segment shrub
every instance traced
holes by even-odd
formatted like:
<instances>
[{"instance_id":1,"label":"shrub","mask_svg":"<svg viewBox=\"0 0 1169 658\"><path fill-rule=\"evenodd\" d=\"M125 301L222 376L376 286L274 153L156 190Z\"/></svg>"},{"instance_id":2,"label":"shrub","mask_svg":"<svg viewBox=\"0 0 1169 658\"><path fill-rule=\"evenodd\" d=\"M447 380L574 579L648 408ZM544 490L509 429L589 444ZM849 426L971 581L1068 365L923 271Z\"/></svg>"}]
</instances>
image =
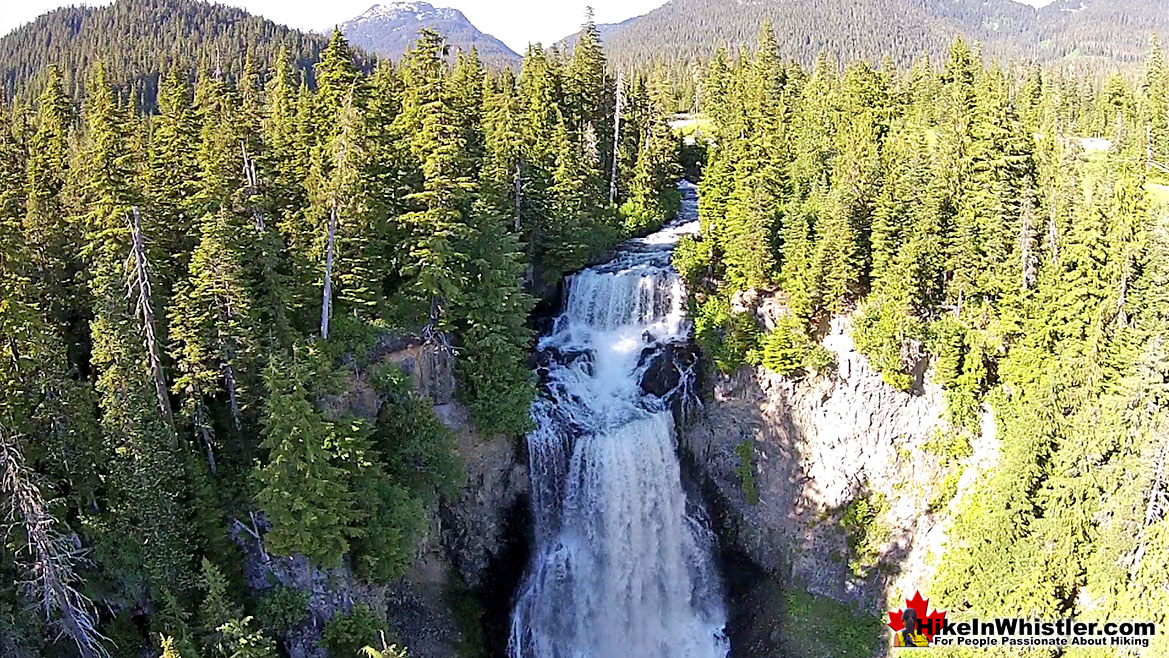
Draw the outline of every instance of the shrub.
<instances>
[{"instance_id":1,"label":"shrub","mask_svg":"<svg viewBox=\"0 0 1169 658\"><path fill-rule=\"evenodd\" d=\"M923 448L926 452L941 457L944 466L970 456L973 452L969 438L966 434L959 432L949 432L939 431L936 435L926 442Z\"/></svg>"},{"instance_id":2,"label":"shrub","mask_svg":"<svg viewBox=\"0 0 1169 658\"><path fill-rule=\"evenodd\" d=\"M262 594L257 605L256 616L261 627L275 634L282 634L306 618L308 613L309 595L307 591L285 586L277 586Z\"/></svg>"},{"instance_id":3,"label":"shrub","mask_svg":"<svg viewBox=\"0 0 1169 658\"><path fill-rule=\"evenodd\" d=\"M380 646L380 641L385 630L385 624L367 604L357 604L347 613L335 616L325 624L322 633L321 646L326 649L331 658L351 658L359 655L365 646Z\"/></svg>"},{"instance_id":4,"label":"shrub","mask_svg":"<svg viewBox=\"0 0 1169 658\"><path fill-rule=\"evenodd\" d=\"M756 361L759 338L759 329L753 317L748 313L732 313L730 301L723 296L711 295L703 302L697 305L694 322L697 342L702 350L712 361L721 373L731 373L745 363L750 363Z\"/></svg>"},{"instance_id":5,"label":"shrub","mask_svg":"<svg viewBox=\"0 0 1169 658\"><path fill-rule=\"evenodd\" d=\"M864 578L878 564L882 548L891 533L880 517L888 511L889 507L885 495L866 490L847 505L841 519L841 525L845 532L851 554L849 566L854 575Z\"/></svg>"},{"instance_id":6,"label":"shrub","mask_svg":"<svg viewBox=\"0 0 1169 658\"><path fill-rule=\"evenodd\" d=\"M892 304L878 301L865 308L855 319L852 334L857 350L867 357L873 368L881 374L886 383L902 391L908 391L912 385L913 379L908 372L902 358L902 350L907 340L920 332L919 321L894 308Z\"/></svg>"},{"instance_id":7,"label":"shrub","mask_svg":"<svg viewBox=\"0 0 1169 658\"><path fill-rule=\"evenodd\" d=\"M755 474L754 455L754 449L751 441L744 441L734 448L740 464L734 469L734 474L739 480L746 502L750 505L758 505L760 498Z\"/></svg>"},{"instance_id":8,"label":"shrub","mask_svg":"<svg viewBox=\"0 0 1169 658\"><path fill-rule=\"evenodd\" d=\"M763 340L762 351L762 364L772 371L782 375L787 375L800 371L823 371L831 368L835 361L834 355L827 349L811 340L799 318L789 314L782 318L774 330L767 334Z\"/></svg>"},{"instance_id":9,"label":"shrub","mask_svg":"<svg viewBox=\"0 0 1169 658\"><path fill-rule=\"evenodd\" d=\"M708 242L691 236L683 236L679 241L672 255L672 264L691 290L696 290L709 271L710 263L710 246Z\"/></svg>"},{"instance_id":10,"label":"shrub","mask_svg":"<svg viewBox=\"0 0 1169 658\"><path fill-rule=\"evenodd\" d=\"M881 621L874 615L861 613L849 605L807 592L803 586L798 584L784 593L784 614L782 624L785 634L785 644L793 650L787 655L810 656L832 656L836 658L869 658L875 654L885 636L885 631Z\"/></svg>"},{"instance_id":11,"label":"shrub","mask_svg":"<svg viewBox=\"0 0 1169 658\"><path fill-rule=\"evenodd\" d=\"M946 475L935 491L933 496L929 500L928 506L931 513L936 513L945 509L951 500L956 496L959 482L962 475L962 469L955 469Z\"/></svg>"}]
</instances>

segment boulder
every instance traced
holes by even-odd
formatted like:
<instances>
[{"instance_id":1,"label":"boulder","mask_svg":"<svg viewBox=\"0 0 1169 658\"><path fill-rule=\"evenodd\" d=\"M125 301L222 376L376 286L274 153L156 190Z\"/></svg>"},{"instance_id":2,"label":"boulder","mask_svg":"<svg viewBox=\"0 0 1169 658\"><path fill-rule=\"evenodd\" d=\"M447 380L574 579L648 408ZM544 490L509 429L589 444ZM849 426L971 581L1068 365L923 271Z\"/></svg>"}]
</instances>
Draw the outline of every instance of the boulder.
<instances>
[{"instance_id":1,"label":"boulder","mask_svg":"<svg viewBox=\"0 0 1169 658\"><path fill-rule=\"evenodd\" d=\"M639 367L643 369L639 384L645 394L663 398L667 396L677 388L683 377L692 372L698 358L697 349L688 343L672 342L664 345L644 348L639 359Z\"/></svg>"}]
</instances>

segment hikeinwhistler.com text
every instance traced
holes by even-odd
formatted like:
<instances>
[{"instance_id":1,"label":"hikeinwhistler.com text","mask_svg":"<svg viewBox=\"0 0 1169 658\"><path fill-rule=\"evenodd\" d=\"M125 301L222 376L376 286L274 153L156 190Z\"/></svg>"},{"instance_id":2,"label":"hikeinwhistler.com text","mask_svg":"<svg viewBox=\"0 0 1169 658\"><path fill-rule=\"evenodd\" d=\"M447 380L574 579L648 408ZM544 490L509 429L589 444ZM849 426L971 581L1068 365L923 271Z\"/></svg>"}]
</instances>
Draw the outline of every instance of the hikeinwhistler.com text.
<instances>
[{"instance_id":1,"label":"hikeinwhistler.com text","mask_svg":"<svg viewBox=\"0 0 1169 658\"><path fill-rule=\"evenodd\" d=\"M1147 648L1157 632L1156 623L1142 621L1090 622L1065 619L1050 621L1019 618L997 618L990 620L975 619L957 622L933 620L919 624L922 628L934 631L932 642L933 646L972 647L1068 647L1084 646Z\"/></svg>"}]
</instances>

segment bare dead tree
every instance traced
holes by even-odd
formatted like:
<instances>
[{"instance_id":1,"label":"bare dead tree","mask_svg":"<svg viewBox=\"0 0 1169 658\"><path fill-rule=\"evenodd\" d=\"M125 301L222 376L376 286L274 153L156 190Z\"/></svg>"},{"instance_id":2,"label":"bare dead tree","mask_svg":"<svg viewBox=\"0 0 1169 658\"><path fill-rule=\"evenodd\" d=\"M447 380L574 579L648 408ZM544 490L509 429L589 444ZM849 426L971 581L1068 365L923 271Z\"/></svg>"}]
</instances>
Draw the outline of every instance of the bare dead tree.
<instances>
[{"instance_id":1,"label":"bare dead tree","mask_svg":"<svg viewBox=\"0 0 1169 658\"><path fill-rule=\"evenodd\" d=\"M257 231L263 233L266 227L263 211L252 199L259 192L259 188L255 162L250 156L247 150L246 140L241 140L241 147L243 162L243 174L246 184L245 193L249 201L248 203Z\"/></svg>"},{"instance_id":2,"label":"bare dead tree","mask_svg":"<svg viewBox=\"0 0 1169 658\"><path fill-rule=\"evenodd\" d=\"M1036 279L1036 263L1032 247L1035 237L1035 218L1034 205L1031 195L1025 195L1021 216L1021 223L1019 237L1021 276L1021 289L1025 291L1030 289Z\"/></svg>"},{"instance_id":3,"label":"bare dead tree","mask_svg":"<svg viewBox=\"0 0 1169 658\"><path fill-rule=\"evenodd\" d=\"M1060 255L1059 250L1059 232L1057 220L1057 211L1053 203L1049 217L1047 241L1052 262L1057 265L1059 264Z\"/></svg>"},{"instance_id":4,"label":"bare dead tree","mask_svg":"<svg viewBox=\"0 0 1169 658\"><path fill-rule=\"evenodd\" d=\"M127 297L132 300L142 324L144 342L155 384L157 400L160 412L165 418L170 426L173 427L173 418L155 330L156 319L154 314L149 269L141 226L139 210L137 205L130 210L129 221L131 236L131 252L128 259Z\"/></svg>"},{"instance_id":5,"label":"bare dead tree","mask_svg":"<svg viewBox=\"0 0 1169 658\"><path fill-rule=\"evenodd\" d=\"M616 92L614 118L614 133L611 164L609 202L615 203L617 196L617 181L621 120L624 101L623 74L619 68L616 84Z\"/></svg>"},{"instance_id":6,"label":"bare dead tree","mask_svg":"<svg viewBox=\"0 0 1169 658\"><path fill-rule=\"evenodd\" d=\"M214 475L217 471L217 464L214 455L214 443L211 426L208 417L206 405L200 397L195 403L192 421L193 425L199 433L207 458L210 471Z\"/></svg>"},{"instance_id":7,"label":"bare dead tree","mask_svg":"<svg viewBox=\"0 0 1169 658\"><path fill-rule=\"evenodd\" d=\"M337 226L337 202L334 198L330 213L328 228L323 292L320 330L322 339L327 340L332 310L332 269L334 254L335 237Z\"/></svg>"},{"instance_id":8,"label":"bare dead tree","mask_svg":"<svg viewBox=\"0 0 1169 658\"><path fill-rule=\"evenodd\" d=\"M97 614L92 602L76 588L81 581L76 566L86 561L86 552L74 534L63 531L57 519L48 512L48 505L34 480L35 474L26 466L15 436L0 425L0 494L5 507L5 536L10 538L20 531L24 536L16 555L18 565L26 576L18 584L21 594L37 607L57 632L57 639L66 635L75 643L82 658L106 658L109 654L101 643L106 639L97 631Z\"/></svg>"},{"instance_id":9,"label":"bare dead tree","mask_svg":"<svg viewBox=\"0 0 1169 658\"><path fill-rule=\"evenodd\" d=\"M1154 461L1152 475L1148 490L1145 513L1142 526L1137 536L1136 547L1132 554L1131 561L1129 568L1130 575L1135 576L1139 571L1148 546L1147 535L1148 530L1163 519L1169 512L1169 465L1169 442L1163 442Z\"/></svg>"}]
</instances>

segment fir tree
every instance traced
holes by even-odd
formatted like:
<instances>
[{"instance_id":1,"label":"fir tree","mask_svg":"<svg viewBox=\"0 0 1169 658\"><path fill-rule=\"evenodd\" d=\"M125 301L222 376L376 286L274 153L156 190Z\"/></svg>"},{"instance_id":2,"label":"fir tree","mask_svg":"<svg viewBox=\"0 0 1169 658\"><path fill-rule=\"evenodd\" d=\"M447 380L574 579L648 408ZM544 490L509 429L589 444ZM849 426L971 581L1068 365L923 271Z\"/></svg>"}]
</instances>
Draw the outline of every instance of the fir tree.
<instances>
[{"instance_id":1,"label":"fir tree","mask_svg":"<svg viewBox=\"0 0 1169 658\"><path fill-rule=\"evenodd\" d=\"M261 488L256 499L272 527L263 538L269 550L282 555L303 554L321 566L335 566L349 549L349 529L356 515L348 474L334 463L333 446L337 430L313 406L308 397L307 380L309 373L307 365L299 360L284 365L275 359L264 372L264 384L268 392L263 415L263 441L260 447L268 456L258 475Z\"/></svg>"},{"instance_id":2,"label":"fir tree","mask_svg":"<svg viewBox=\"0 0 1169 658\"><path fill-rule=\"evenodd\" d=\"M189 544L185 514L182 505L182 467L175 450L179 446L169 415L159 377L157 360L151 357L150 288L135 284L130 301L126 295L128 277L142 284L143 269L126 266L136 242L134 218L139 195L131 186L132 173L126 121L115 95L100 66L91 84L86 111L86 146L77 169L82 179L86 246L94 317L92 321L93 360L100 399L102 428L113 460L113 483L120 498L117 533L130 533L143 538L144 566L154 588L186 589L189 585Z\"/></svg>"}]
</instances>

